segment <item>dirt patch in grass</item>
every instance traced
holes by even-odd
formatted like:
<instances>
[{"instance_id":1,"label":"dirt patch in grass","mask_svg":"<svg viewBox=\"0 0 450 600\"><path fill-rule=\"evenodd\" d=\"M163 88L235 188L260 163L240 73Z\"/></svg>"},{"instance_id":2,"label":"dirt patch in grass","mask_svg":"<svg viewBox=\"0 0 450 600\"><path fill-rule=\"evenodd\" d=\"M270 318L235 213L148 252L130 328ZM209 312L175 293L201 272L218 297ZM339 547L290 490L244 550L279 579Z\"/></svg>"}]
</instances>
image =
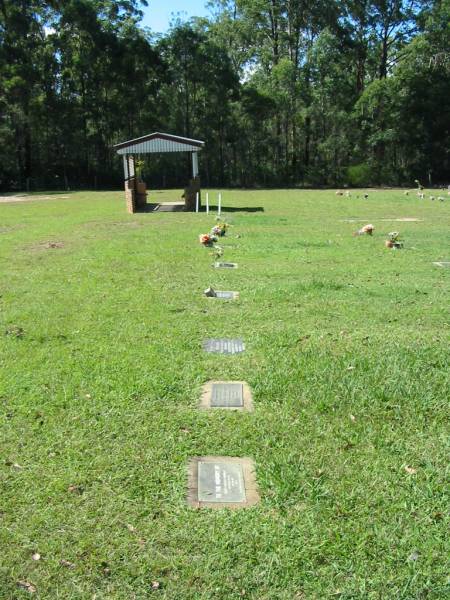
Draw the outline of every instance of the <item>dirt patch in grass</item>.
<instances>
[{"instance_id":1,"label":"dirt patch in grass","mask_svg":"<svg viewBox=\"0 0 450 600\"><path fill-rule=\"evenodd\" d=\"M140 222L136 221L131 221L127 222L114 222L107 224L108 226L121 227L125 227L138 228L143 226L144 225Z\"/></svg>"},{"instance_id":2,"label":"dirt patch in grass","mask_svg":"<svg viewBox=\"0 0 450 600\"><path fill-rule=\"evenodd\" d=\"M341 222L352 223L364 222L368 222L370 220L366 219L342 219Z\"/></svg>"},{"instance_id":3,"label":"dirt patch in grass","mask_svg":"<svg viewBox=\"0 0 450 600\"><path fill-rule=\"evenodd\" d=\"M6 226L0 227L0 234L6 234L10 232L18 230L23 228L23 226L19 225L16 225L12 226Z\"/></svg>"},{"instance_id":4,"label":"dirt patch in grass","mask_svg":"<svg viewBox=\"0 0 450 600\"><path fill-rule=\"evenodd\" d=\"M139 228L143 226L142 222L132 220L134 221L114 221L110 222L106 221L91 221L84 224L85 227L89 228L93 228L97 229L100 228L106 229L112 227L122 227Z\"/></svg>"},{"instance_id":5,"label":"dirt patch in grass","mask_svg":"<svg viewBox=\"0 0 450 600\"><path fill-rule=\"evenodd\" d=\"M61 249L65 247L65 243L62 241L46 241L37 244L29 245L24 248L27 250L33 251L46 250L57 249Z\"/></svg>"},{"instance_id":6,"label":"dirt patch in grass","mask_svg":"<svg viewBox=\"0 0 450 600\"><path fill-rule=\"evenodd\" d=\"M66 199L70 197L67 195L40 196L34 195L13 195L11 196L0 196L0 203L14 203L27 202L41 200L62 199Z\"/></svg>"},{"instance_id":7,"label":"dirt patch in grass","mask_svg":"<svg viewBox=\"0 0 450 600\"><path fill-rule=\"evenodd\" d=\"M423 222L423 220L422 219L414 218L409 218L405 217L407 218L386 218L380 219L381 221L386 222Z\"/></svg>"},{"instance_id":8,"label":"dirt patch in grass","mask_svg":"<svg viewBox=\"0 0 450 600\"><path fill-rule=\"evenodd\" d=\"M372 221L391 222L423 222L423 219L404 217L406 218L380 218L382 219L377 218L365 219L366 220L360 219L342 219L341 222L351 223L366 222Z\"/></svg>"},{"instance_id":9,"label":"dirt patch in grass","mask_svg":"<svg viewBox=\"0 0 450 600\"><path fill-rule=\"evenodd\" d=\"M64 246L64 242L47 242L41 245L41 246L46 249L52 249L63 248Z\"/></svg>"}]
</instances>

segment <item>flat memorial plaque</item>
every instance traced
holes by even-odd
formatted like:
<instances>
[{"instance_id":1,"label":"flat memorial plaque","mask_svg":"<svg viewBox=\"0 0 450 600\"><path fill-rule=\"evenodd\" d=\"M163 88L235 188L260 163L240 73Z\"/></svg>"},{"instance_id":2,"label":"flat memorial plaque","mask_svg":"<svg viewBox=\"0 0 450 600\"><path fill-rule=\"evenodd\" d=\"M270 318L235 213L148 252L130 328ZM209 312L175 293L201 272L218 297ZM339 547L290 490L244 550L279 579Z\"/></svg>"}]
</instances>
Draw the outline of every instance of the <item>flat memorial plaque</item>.
<instances>
[{"instance_id":1,"label":"flat memorial plaque","mask_svg":"<svg viewBox=\"0 0 450 600\"><path fill-rule=\"evenodd\" d=\"M243 394L243 385L240 383L213 383L212 387L210 407L243 407L244 403Z\"/></svg>"},{"instance_id":2,"label":"flat memorial plaque","mask_svg":"<svg viewBox=\"0 0 450 600\"><path fill-rule=\"evenodd\" d=\"M252 393L250 387L246 381L208 381L203 385L198 407L202 410L224 410L235 411L254 412Z\"/></svg>"},{"instance_id":3,"label":"flat memorial plaque","mask_svg":"<svg viewBox=\"0 0 450 600\"><path fill-rule=\"evenodd\" d=\"M198 466L198 500L201 502L222 502L242 503L246 501L244 478L242 466L238 463L216 462L205 462L199 461Z\"/></svg>"},{"instance_id":4,"label":"flat memorial plaque","mask_svg":"<svg viewBox=\"0 0 450 600\"><path fill-rule=\"evenodd\" d=\"M209 339L204 341L203 346L204 350L211 353L230 354L242 353L245 349L245 345L241 339Z\"/></svg>"},{"instance_id":5,"label":"flat memorial plaque","mask_svg":"<svg viewBox=\"0 0 450 600\"><path fill-rule=\"evenodd\" d=\"M214 265L215 268L222 268L233 269L237 269L238 267L237 263L225 262L216 262Z\"/></svg>"},{"instance_id":6,"label":"flat memorial plaque","mask_svg":"<svg viewBox=\"0 0 450 600\"><path fill-rule=\"evenodd\" d=\"M231 291L216 291L216 298L225 299L235 299L237 292Z\"/></svg>"},{"instance_id":7,"label":"flat memorial plaque","mask_svg":"<svg viewBox=\"0 0 450 600\"><path fill-rule=\"evenodd\" d=\"M258 503L260 499L257 486L254 461L250 458L244 457L218 456L203 456L201 457L193 457L189 460L188 471L188 487L187 500L190 505L197 508L223 509L221 508L238 509L249 507Z\"/></svg>"}]
</instances>

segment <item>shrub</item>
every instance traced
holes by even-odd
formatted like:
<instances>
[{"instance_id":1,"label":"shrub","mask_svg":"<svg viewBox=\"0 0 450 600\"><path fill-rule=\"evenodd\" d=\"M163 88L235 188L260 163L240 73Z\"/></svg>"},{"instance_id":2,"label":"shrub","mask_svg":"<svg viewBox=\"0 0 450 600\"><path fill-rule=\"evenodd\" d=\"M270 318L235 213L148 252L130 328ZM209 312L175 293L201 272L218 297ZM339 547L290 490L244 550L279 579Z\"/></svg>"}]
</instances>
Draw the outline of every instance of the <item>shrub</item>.
<instances>
[{"instance_id":1,"label":"shrub","mask_svg":"<svg viewBox=\"0 0 450 600\"><path fill-rule=\"evenodd\" d=\"M355 187L365 187L371 184L373 179L371 167L366 163L362 163L360 164L347 167L347 179L349 184Z\"/></svg>"}]
</instances>

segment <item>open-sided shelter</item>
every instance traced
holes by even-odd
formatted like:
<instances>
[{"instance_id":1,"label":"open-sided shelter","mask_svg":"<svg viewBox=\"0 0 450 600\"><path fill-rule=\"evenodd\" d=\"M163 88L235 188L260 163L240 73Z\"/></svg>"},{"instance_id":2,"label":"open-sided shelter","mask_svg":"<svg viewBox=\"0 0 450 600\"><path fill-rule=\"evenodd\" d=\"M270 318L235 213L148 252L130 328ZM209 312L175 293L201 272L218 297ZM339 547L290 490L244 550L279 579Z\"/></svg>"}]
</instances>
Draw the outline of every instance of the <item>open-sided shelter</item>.
<instances>
[{"instance_id":1,"label":"open-sided shelter","mask_svg":"<svg viewBox=\"0 0 450 600\"><path fill-rule=\"evenodd\" d=\"M199 206L200 204L200 182L198 174L198 152L205 146L203 141L183 137L164 133L155 132L141 137L117 144L114 147L119 155L123 156L125 188L127 207L128 212L132 213L145 209L147 203L146 198L146 187L144 182L138 180L136 173L135 157L143 154L154 153L186 152L190 152L192 156L192 178L185 190L185 210L195 210L196 194L199 193Z\"/></svg>"}]
</instances>

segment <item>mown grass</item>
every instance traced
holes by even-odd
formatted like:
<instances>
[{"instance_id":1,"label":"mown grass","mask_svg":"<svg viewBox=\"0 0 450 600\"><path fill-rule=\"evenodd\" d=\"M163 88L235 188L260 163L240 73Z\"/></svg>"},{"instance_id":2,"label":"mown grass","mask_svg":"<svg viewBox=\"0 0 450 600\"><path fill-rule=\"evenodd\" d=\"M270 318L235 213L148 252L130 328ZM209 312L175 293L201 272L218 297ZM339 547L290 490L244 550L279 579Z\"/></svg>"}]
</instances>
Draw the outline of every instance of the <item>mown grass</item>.
<instances>
[{"instance_id":1,"label":"mown grass","mask_svg":"<svg viewBox=\"0 0 450 600\"><path fill-rule=\"evenodd\" d=\"M262 212L228 211L232 226L224 259L240 263L237 271L212 270L209 252L198 245L197 236L212 227L214 216L177 213L126 215L122 193L74 193L67 199L0 205L1 484L0 499L0 599L23 598L31 593L17 586L18 580L33 583L39 598L216 600L371 599L440 599L449 597L448 489L449 305L450 269L434 267L432 261L449 259L450 203L425 202L397 191L372 191L368 200L338 197L331 191L224 191L226 208L264 208ZM255 461L262 502L249 510L194 511L186 504L187 462L192 455L251 456ZM208 379L246 380L252 386L256 409L253 415L196 410L201 386ZM238 356L207 355L200 347L206 337L243 337L248 351ZM208 300L201 295L207 285L241 292L238 302ZM406 242L402 252L384 249L385 232L400 230ZM376 225L374 238L350 236L365 221ZM382 222L390 218L417 217L421 222ZM47 242L63 242L62 248L46 248Z\"/></svg>"}]
</instances>

